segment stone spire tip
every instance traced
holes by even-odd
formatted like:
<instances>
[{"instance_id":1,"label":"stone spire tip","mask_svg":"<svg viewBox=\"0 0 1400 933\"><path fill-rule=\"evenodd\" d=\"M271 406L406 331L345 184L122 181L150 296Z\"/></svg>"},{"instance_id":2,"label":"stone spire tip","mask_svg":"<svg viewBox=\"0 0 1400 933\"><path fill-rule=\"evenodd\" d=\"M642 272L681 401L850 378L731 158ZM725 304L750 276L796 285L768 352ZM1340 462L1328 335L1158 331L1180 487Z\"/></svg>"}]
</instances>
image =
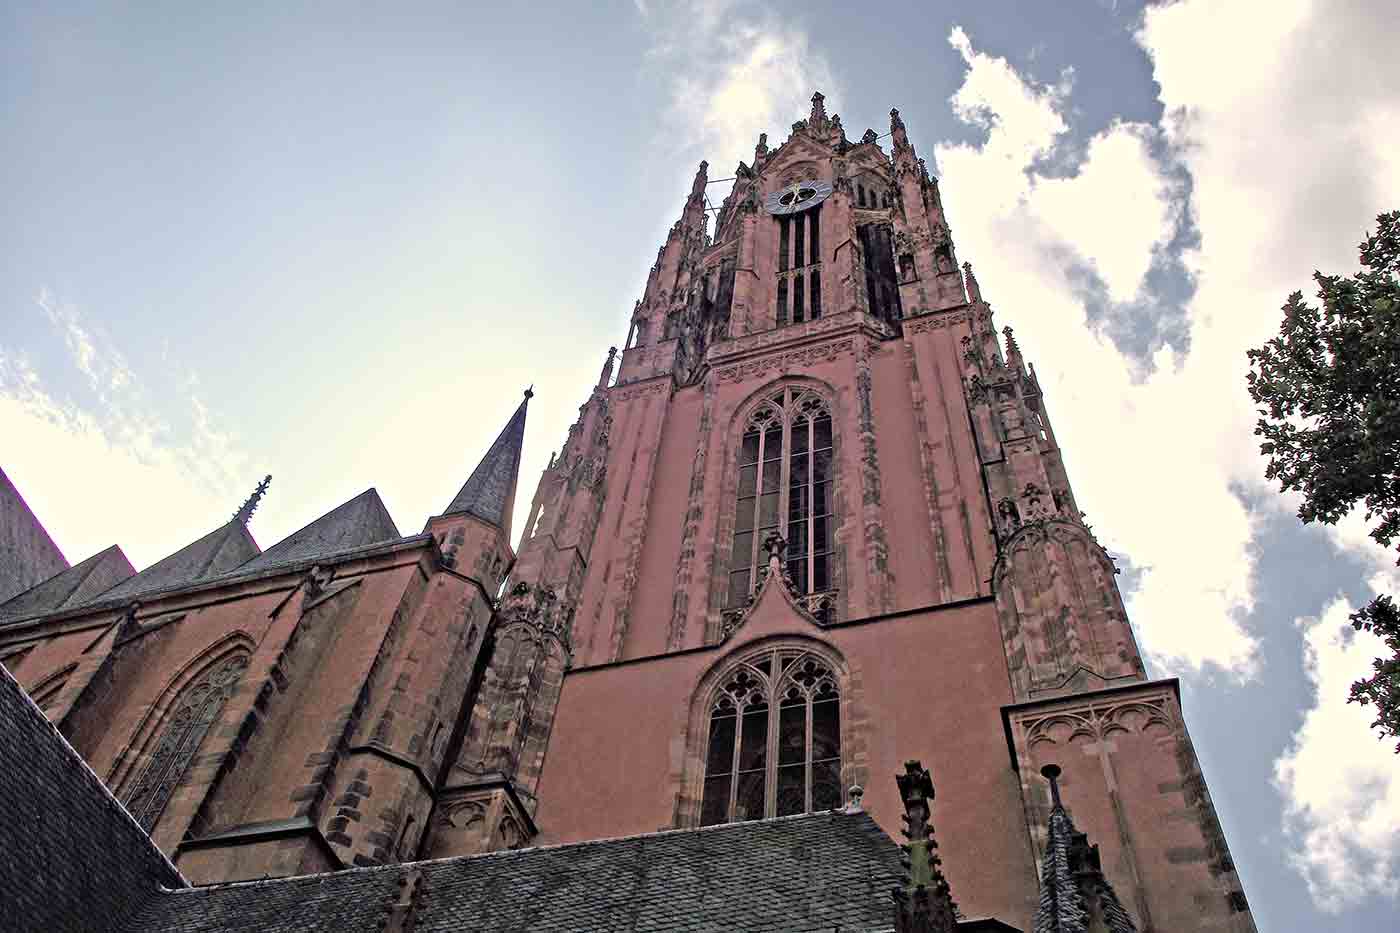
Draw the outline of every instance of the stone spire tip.
<instances>
[{"instance_id":1,"label":"stone spire tip","mask_svg":"<svg viewBox=\"0 0 1400 933\"><path fill-rule=\"evenodd\" d=\"M254 491L233 515L231 521L236 521L243 525L247 524L270 485L271 475L267 474L257 486Z\"/></svg>"}]
</instances>

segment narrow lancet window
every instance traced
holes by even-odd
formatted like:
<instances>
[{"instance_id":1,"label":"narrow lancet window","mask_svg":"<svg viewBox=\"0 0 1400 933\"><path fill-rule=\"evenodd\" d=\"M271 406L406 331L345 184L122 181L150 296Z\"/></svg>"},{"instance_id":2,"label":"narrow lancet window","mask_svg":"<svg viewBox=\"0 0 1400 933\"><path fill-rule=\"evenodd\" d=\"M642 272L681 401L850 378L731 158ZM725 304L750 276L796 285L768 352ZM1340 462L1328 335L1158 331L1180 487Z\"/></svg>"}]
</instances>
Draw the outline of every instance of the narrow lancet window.
<instances>
[{"instance_id":1,"label":"narrow lancet window","mask_svg":"<svg viewBox=\"0 0 1400 933\"><path fill-rule=\"evenodd\" d=\"M822 593L831 589L835 530L833 432L829 407L821 397L797 387L779 391L761 406L747 425L740 444L736 520L730 560L728 607L742 608L758 584L765 538L777 530L787 541L785 569L799 595Z\"/></svg>"}]
</instances>

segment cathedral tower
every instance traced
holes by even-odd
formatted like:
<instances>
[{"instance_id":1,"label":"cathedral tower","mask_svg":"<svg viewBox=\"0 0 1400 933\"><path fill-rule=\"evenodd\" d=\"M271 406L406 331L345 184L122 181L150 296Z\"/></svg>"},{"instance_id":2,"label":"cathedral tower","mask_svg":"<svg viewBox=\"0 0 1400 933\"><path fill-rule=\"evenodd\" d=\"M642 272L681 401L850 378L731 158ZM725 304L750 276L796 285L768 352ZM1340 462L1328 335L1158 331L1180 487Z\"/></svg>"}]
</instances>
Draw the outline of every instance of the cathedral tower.
<instances>
[{"instance_id":1,"label":"cathedral tower","mask_svg":"<svg viewBox=\"0 0 1400 933\"><path fill-rule=\"evenodd\" d=\"M781 816L841 806L863 785L867 809L893 833L903 808L885 777L911 756L932 763L946 808L940 834L944 869L965 913L1024 919L1029 929L1052 808L1041 765L1063 764L1062 803L1101 845L1101 866L1142 930L1253 927L1182 720L1176 681L1148 681L1115 581L1115 567L1079 513L1039 383L1009 328L1000 333L970 265L961 266L939 190L895 110L884 137L869 129L854 143L817 93L809 113L775 149L764 135L717 208L707 198L709 167L703 162L635 307L614 383L612 357L538 488L500 622L534 632L529 662L492 661L535 702L506 693L500 714L517 722L511 782L546 843Z\"/></svg>"}]
</instances>

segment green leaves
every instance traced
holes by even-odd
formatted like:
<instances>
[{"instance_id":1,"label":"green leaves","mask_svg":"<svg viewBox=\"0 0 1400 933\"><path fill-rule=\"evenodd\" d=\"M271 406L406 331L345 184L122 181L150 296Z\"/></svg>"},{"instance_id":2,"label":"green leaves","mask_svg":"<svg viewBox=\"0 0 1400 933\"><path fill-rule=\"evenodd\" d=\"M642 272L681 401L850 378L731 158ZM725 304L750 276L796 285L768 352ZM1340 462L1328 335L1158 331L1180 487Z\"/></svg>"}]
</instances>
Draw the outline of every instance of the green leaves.
<instances>
[{"instance_id":1,"label":"green leaves","mask_svg":"<svg viewBox=\"0 0 1400 933\"><path fill-rule=\"evenodd\" d=\"M1299 491L1304 498L1297 514L1303 522L1335 523L1360 503L1365 509L1371 537L1385 548L1400 535L1400 210L1377 217L1377 230L1359 246L1363 271L1352 277L1314 275L1321 308L1306 303L1301 292L1291 293L1284 305L1279 335L1249 352L1248 392L1259 407L1255 433L1268 460L1265 478L1278 481L1282 491ZM1375 676L1352 685L1350 701L1378 707L1374 726L1384 736L1400 737L1400 617L1388 596L1381 596L1352 617L1353 625L1383 636L1394 657L1374 661Z\"/></svg>"}]
</instances>

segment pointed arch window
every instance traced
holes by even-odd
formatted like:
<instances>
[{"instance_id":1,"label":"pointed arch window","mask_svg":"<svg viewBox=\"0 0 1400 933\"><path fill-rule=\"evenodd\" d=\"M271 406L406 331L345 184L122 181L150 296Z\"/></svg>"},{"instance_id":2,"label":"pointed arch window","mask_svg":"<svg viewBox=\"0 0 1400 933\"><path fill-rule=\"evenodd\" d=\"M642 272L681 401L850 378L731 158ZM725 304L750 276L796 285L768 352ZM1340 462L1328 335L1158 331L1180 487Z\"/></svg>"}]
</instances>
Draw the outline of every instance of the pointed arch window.
<instances>
[{"instance_id":1,"label":"pointed arch window","mask_svg":"<svg viewBox=\"0 0 1400 933\"><path fill-rule=\"evenodd\" d=\"M747 421L740 447L735 529L731 549L727 604L731 609L744 606L756 585L765 539L772 533L779 532L787 541L786 570L798 594L819 593L831 589L835 523L834 506L835 467L831 410L825 399L800 387L785 387L768 398Z\"/></svg>"},{"instance_id":2,"label":"pointed arch window","mask_svg":"<svg viewBox=\"0 0 1400 933\"><path fill-rule=\"evenodd\" d=\"M209 729L218 719L224 705L238 684L249 661L248 653L240 652L221 658L182 690L173 705L159 738L144 767L133 783L125 801L127 810L148 833L153 829L174 790L183 779Z\"/></svg>"},{"instance_id":3,"label":"pointed arch window","mask_svg":"<svg viewBox=\"0 0 1400 933\"><path fill-rule=\"evenodd\" d=\"M837 680L828 661L800 648L777 647L748 656L723 677L711 703L700 825L757 819L837 808L843 805L841 773L840 698Z\"/></svg>"}]
</instances>

